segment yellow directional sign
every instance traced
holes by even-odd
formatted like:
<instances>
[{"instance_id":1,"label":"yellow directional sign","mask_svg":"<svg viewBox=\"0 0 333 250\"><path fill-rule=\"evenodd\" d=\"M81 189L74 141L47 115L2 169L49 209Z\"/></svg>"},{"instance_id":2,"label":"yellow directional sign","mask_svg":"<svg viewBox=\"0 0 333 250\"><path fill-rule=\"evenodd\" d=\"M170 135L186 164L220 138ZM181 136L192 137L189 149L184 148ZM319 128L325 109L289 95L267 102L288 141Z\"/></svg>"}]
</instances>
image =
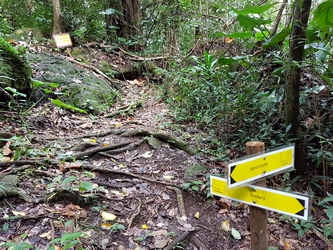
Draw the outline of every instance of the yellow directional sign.
<instances>
[{"instance_id":1,"label":"yellow directional sign","mask_svg":"<svg viewBox=\"0 0 333 250\"><path fill-rule=\"evenodd\" d=\"M289 215L298 218L306 220L308 219L309 211L309 197L307 196L284 192L266 188L252 185L245 185L238 187L228 188L227 180L225 179L213 176L210 176L210 190L211 194L222 197L234 200L243 203L262 208Z\"/></svg>"},{"instance_id":2,"label":"yellow directional sign","mask_svg":"<svg viewBox=\"0 0 333 250\"><path fill-rule=\"evenodd\" d=\"M294 163L294 146L289 146L267 153L248 158L231 163L228 166L228 183L229 187L233 187L259 179L267 176L273 174L280 172L293 167Z\"/></svg>"}]
</instances>

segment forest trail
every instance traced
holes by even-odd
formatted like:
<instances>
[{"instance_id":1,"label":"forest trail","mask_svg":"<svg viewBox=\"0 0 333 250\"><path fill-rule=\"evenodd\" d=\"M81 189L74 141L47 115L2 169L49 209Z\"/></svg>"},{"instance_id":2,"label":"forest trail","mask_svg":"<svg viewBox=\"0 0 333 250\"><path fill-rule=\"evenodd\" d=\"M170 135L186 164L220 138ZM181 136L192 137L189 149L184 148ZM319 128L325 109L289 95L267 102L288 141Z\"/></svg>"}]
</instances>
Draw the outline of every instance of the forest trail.
<instances>
[{"instance_id":1,"label":"forest trail","mask_svg":"<svg viewBox=\"0 0 333 250\"><path fill-rule=\"evenodd\" d=\"M250 250L249 216L248 206L217 198L206 198L209 191L208 174L219 174L224 172L225 163L210 160L209 156L197 153L204 146L195 139L205 137L205 133L188 124L177 124L171 112L166 105L157 98L158 94L156 85L146 82L142 79L119 81L123 96L108 113L101 115L81 115L61 109L47 102L28 111L22 119L16 119L16 112L6 112L6 118L0 121L0 130L14 136L3 148L3 158L0 164L0 178L3 184L0 195L1 200L0 221L0 244L12 241L17 245L25 243L31 245L33 249L46 249L53 245L57 249L233 249ZM280 219L280 215L269 211L268 230L269 245L274 249L327 249L327 244L318 238L315 229L304 238L300 238L297 231L292 228L288 218Z\"/></svg>"}]
</instances>

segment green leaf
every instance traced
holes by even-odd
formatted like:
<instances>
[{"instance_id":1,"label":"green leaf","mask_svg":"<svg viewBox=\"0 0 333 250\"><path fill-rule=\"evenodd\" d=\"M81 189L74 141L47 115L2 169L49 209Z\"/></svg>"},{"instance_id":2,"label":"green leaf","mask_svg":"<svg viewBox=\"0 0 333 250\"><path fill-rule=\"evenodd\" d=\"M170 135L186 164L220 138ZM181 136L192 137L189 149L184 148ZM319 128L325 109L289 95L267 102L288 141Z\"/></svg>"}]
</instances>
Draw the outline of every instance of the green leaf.
<instances>
[{"instance_id":1,"label":"green leaf","mask_svg":"<svg viewBox=\"0 0 333 250\"><path fill-rule=\"evenodd\" d=\"M252 36L252 32L248 31L249 32L234 32L230 34L226 34L227 37L234 38L251 38Z\"/></svg>"},{"instance_id":2,"label":"green leaf","mask_svg":"<svg viewBox=\"0 0 333 250\"><path fill-rule=\"evenodd\" d=\"M69 220L65 222L65 227L69 227L73 222L73 220Z\"/></svg>"},{"instance_id":3,"label":"green leaf","mask_svg":"<svg viewBox=\"0 0 333 250\"><path fill-rule=\"evenodd\" d=\"M81 113L87 114L87 111L76 107L68 104L64 103L61 101L57 99L51 99L50 97L49 101L50 100L52 104L56 105L62 108L69 109L73 111L75 111Z\"/></svg>"},{"instance_id":4,"label":"green leaf","mask_svg":"<svg viewBox=\"0 0 333 250\"><path fill-rule=\"evenodd\" d=\"M265 42L264 41L263 45L262 45L264 49L266 49L275 45L282 41L290 34L291 30L290 28L286 28L284 29L270 38Z\"/></svg>"},{"instance_id":5,"label":"green leaf","mask_svg":"<svg viewBox=\"0 0 333 250\"><path fill-rule=\"evenodd\" d=\"M257 18L253 18L246 15L238 15L237 18L241 26L245 28L252 29L255 27L259 27L261 25L266 24L270 24L271 22L271 20L261 19Z\"/></svg>"},{"instance_id":6,"label":"green leaf","mask_svg":"<svg viewBox=\"0 0 333 250\"><path fill-rule=\"evenodd\" d=\"M241 235L240 234L236 229L232 228L231 231L232 236L236 239L239 240L241 239Z\"/></svg>"},{"instance_id":7,"label":"green leaf","mask_svg":"<svg viewBox=\"0 0 333 250\"><path fill-rule=\"evenodd\" d=\"M81 232L73 232L75 233L70 233L64 234L61 238L61 244L63 245L68 242L73 240L82 236L84 234Z\"/></svg>"},{"instance_id":8,"label":"green leaf","mask_svg":"<svg viewBox=\"0 0 333 250\"><path fill-rule=\"evenodd\" d=\"M268 10L275 5L279 3L276 3L278 2L274 3L258 6L246 6L244 9L240 10L232 10L237 14L241 15L256 14L261 14Z\"/></svg>"},{"instance_id":9,"label":"green leaf","mask_svg":"<svg viewBox=\"0 0 333 250\"><path fill-rule=\"evenodd\" d=\"M68 177L62 182L62 186L65 186L69 183L77 179L78 178L74 176L70 176Z\"/></svg>"},{"instance_id":10,"label":"green leaf","mask_svg":"<svg viewBox=\"0 0 333 250\"><path fill-rule=\"evenodd\" d=\"M313 13L314 21L322 30L329 31L329 30L333 25L333 0L329 0L322 3L321 3Z\"/></svg>"},{"instance_id":11,"label":"green leaf","mask_svg":"<svg viewBox=\"0 0 333 250\"><path fill-rule=\"evenodd\" d=\"M93 190L93 186L92 183L88 182L81 182L80 184L79 191L83 192L84 191L91 191Z\"/></svg>"},{"instance_id":12,"label":"green leaf","mask_svg":"<svg viewBox=\"0 0 333 250\"><path fill-rule=\"evenodd\" d=\"M123 13L116 9L110 8L102 12L99 12L99 14L106 15L112 15L114 14L123 15Z\"/></svg>"},{"instance_id":13,"label":"green leaf","mask_svg":"<svg viewBox=\"0 0 333 250\"><path fill-rule=\"evenodd\" d=\"M222 65L228 65L234 62L243 60L247 58L247 56L238 56L234 57L221 57L218 59L218 63Z\"/></svg>"},{"instance_id":14,"label":"green leaf","mask_svg":"<svg viewBox=\"0 0 333 250\"><path fill-rule=\"evenodd\" d=\"M80 243L80 241L78 240L74 240L65 245L63 249L65 249L63 250L69 249L74 246Z\"/></svg>"}]
</instances>

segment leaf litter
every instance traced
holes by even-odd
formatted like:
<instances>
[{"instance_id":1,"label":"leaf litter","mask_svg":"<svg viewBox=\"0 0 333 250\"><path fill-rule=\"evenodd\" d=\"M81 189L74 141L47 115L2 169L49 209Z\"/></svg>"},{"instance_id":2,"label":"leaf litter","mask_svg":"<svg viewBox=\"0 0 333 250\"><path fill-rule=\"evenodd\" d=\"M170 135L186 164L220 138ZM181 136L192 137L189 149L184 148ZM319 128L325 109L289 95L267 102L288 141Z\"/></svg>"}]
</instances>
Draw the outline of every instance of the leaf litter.
<instances>
[{"instance_id":1,"label":"leaf litter","mask_svg":"<svg viewBox=\"0 0 333 250\"><path fill-rule=\"evenodd\" d=\"M75 240L76 244L84 249L193 249L250 249L249 222L248 207L222 198L207 198L209 184L194 188L182 189L186 183L207 183L206 174L218 174L224 171L225 163L217 162L195 155L190 155L171 144L150 136L142 143L135 147L122 151L99 151L77 160L74 156L76 151L82 152L115 145L119 145L133 137L121 137L118 132L122 130L160 130L180 138L199 148L201 146L195 140L195 135L185 131L173 130L173 119L166 106L155 99L151 89L140 81L123 82L128 94L124 102L132 103L131 98L140 99L142 94L146 93L147 97L142 106L137 108L127 116L118 115L113 118L81 116L58 108L47 103L34 108L25 121L15 120L1 120L0 129L16 135L14 142L9 140L2 149L2 161L13 165L1 165L0 177L14 173L20 180L15 186L26 191L33 198L44 196L48 198L40 202L32 203L17 195L0 196L0 244L8 242L25 242L35 248L46 249L52 244L57 250L64 244ZM328 249L326 245L312 232L300 238L287 220L280 219L280 215L268 211L269 245L274 249ZM187 168L195 164L206 166L202 173L196 174L185 180L184 173ZM38 164L45 158L49 159L47 164ZM21 152L18 158L14 159L15 152ZM118 106L127 106L127 103L119 103ZM133 135L134 141L140 137ZM25 166L21 172L19 166Z\"/></svg>"}]
</instances>

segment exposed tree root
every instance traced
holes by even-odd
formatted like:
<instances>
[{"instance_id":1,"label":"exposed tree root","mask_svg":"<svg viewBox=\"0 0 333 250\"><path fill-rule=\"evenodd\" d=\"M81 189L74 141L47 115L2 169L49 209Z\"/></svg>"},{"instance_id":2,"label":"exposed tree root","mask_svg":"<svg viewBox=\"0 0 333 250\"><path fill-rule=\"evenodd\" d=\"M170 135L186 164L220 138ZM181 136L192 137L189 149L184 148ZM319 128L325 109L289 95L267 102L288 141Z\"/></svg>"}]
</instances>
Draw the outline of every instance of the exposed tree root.
<instances>
[{"instance_id":1,"label":"exposed tree root","mask_svg":"<svg viewBox=\"0 0 333 250\"><path fill-rule=\"evenodd\" d=\"M111 118L113 117L121 114L125 114L138 107L141 107L142 105L142 103L140 102L137 102L133 103L129 105L124 106L119 108L115 111L111 113L104 116L104 118Z\"/></svg>"},{"instance_id":2,"label":"exposed tree root","mask_svg":"<svg viewBox=\"0 0 333 250\"><path fill-rule=\"evenodd\" d=\"M171 250L175 248L178 243L186 239L191 233L190 231L186 231L184 232L170 243L168 246L163 249L165 250Z\"/></svg>"},{"instance_id":3,"label":"exposed tree root","mask_svg":"<svg viewBox=\"0 0 333 250\"><path fill-rule=\"evenodd\" d=\"M18 196L28 203L38 203L45 202L46 198L47 197L35 198L31 197L26 191L20 188L16 187L5 187L1 189L0 190L0 199L12 196Z\"/></svg>"},{"instance_id":4,"label":"exposed tree root","mask_svg":"<svg viewBox=\"0 0 333 250\"><path fill-rule=\"evenodd\" d=\"M128 225L128 229L130 229L132 224L134 220L137 216L138 215L139 215L141 209L141 205L142 203L140 199L138 198L137 197L138 203L138 205L134 212L130 217L130 218L127 219Z\"/></svg>"},{"instance_id":5,"label":"exposed tree root","mask_svg":"<svg viewBox=\"0 0 333 250\"><path fill-rule=\"evenodd\" d=\"M88 156L90 156L99 152L107 151L110 150L123 147L128 145L131 144L131 141L126 141L128 142L125 142L108 146L101 147L95 148L94 149L79 153L72 155L67 158L67 160L74 159L79 159Z\"/></svg>"},{"instance_id":6,"label":"exposed tree root","mask_svg":"<svg viewBox=\"0 0 333 250\"><path fill-rule=\"evenodd\" d=\"M96 133L71 137L56 138L52 137L46 138L34 138L35 141L52 140L71 140L84 138L99 137L103 137L111 134L118 135L124 137L144 136L148 136L153 137L167 143L171 144L171 145L184 151L190 155L196 155L196 150L191 147L189 143L181 139L177 138L165 133L159 132L154 132L149 130L143 129L128 130L116 129L111 130L100 133ZM91 155L102 151L106 151L115 148L104 149L108 147L104 147L103 146L104 150L96 149L96 151L92 150L92 152L88 155ZM127 145L131 143L128 141ZM122 146L118 146L114 148L121 147ZM89 156L84 154L83 154L83 156ZM79 153L78 156L82 157ZM114 146L109 146L112 147Z\"/></svg>"},{"instance_id":7,"label":"exposed tree root","mask_svg":"<svg viewBox=\"0 0 333 250\"><path fill-rule=\"evenodd\" d=\"M175 191L177 196L177 201L178 205L179 213L181 217L186 217L186 214L184 202L181 190L179 188L173 187L167 187L167 188Z\"/></svg>"}]
</instances>

